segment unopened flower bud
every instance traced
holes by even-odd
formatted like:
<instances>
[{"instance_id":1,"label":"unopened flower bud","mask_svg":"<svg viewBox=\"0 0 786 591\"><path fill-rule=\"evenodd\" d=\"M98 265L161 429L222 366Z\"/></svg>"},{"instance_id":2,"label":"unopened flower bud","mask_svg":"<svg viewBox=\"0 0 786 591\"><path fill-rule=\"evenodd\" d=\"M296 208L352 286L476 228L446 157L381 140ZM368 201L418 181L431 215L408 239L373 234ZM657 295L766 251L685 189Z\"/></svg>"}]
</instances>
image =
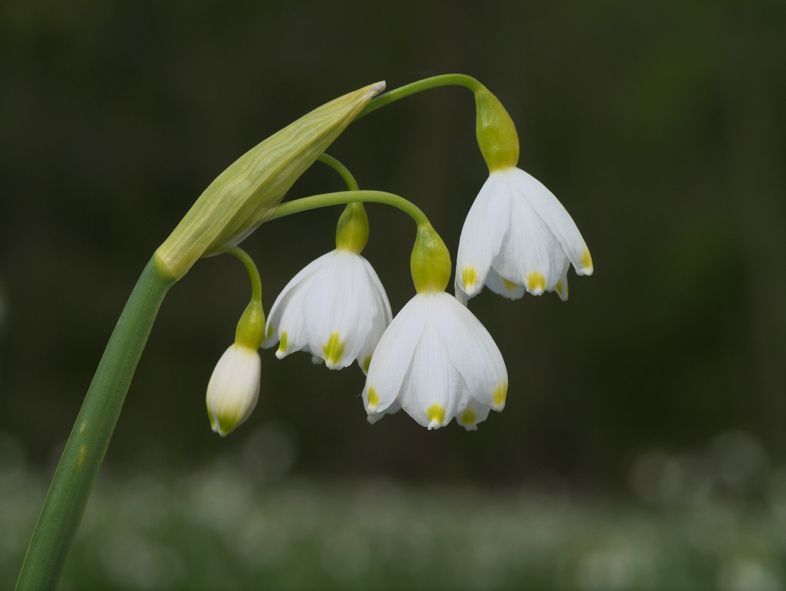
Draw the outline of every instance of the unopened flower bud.
<instances>
[{"instance_id":1,"label":"unopened flower bud","mask_svg":"<svg viewBox=\"0 0 786 591\"><path fill-rule=\"evenodd\" d=\"M247 419L257 404L260 384L261 361L257 350L235 343L227 349L218 362L211 376L207 389L206 403L212 430L223 437L229 434Z\"/></svg>"}]
</instances>

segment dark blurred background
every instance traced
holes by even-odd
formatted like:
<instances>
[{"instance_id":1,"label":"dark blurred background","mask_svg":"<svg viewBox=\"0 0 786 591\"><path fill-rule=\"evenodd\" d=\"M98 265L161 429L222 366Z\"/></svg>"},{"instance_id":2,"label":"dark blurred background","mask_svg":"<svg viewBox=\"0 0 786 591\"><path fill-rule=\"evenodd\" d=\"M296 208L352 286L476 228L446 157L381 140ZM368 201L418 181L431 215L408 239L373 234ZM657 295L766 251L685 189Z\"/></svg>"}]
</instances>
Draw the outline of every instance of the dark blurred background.
<instances>
[{"instance_id":1,"label":"dark blurred background","mask_svg":"<svg viewBox=\"0 0 786 591\"><path fill-rule=\"evenodd\" d=\"M140 365L66 574L65 587L382 587L669 588L784 589L786 544L776 531L786 524L786 38L784 2L407 3L181 2L10 1L0 5L2 141L0 145L0 450L3 541L0 564L2 580L13 580L48 480L112 327L144 263L208 183L242 152L312 108L357 87L385 78L390 88L430 75L457 71L475 75L500 97L519 127L522 167L550 187L572 214L592 251L596 272L590 279L571 276L571 300L563 305L554 294L511 302L485 292L470 304L500 346L511 374L508 407L470 434L455 426L429 433L402 413L369 427L359 396L364 379L357 367L330 373L301 354L279 361L265 351L260 404L250 420L226 441L211 433L204 408L204 391L214 364L230 341L249 292L241 267L227 256L204 260L169 292ZM330 151L350 166L363 187L395 191L422 205L454 254L464 217L487 173L474 141L474 112L470 93L456 88L433 91L390 106L350 126ZM243 244L260 264L268 308L291 275L331 247L338 210L323 210L265 225ZM379 272L395 311L413 294L408 269L412 222L395 211L369 206L372 236L365 254ZM292 188L289 198L342 188L335 174L317 164ZM396 544L377 545L379 531ZM216 515L207 525L193 515Z\"/></svg>"}]
</instances>

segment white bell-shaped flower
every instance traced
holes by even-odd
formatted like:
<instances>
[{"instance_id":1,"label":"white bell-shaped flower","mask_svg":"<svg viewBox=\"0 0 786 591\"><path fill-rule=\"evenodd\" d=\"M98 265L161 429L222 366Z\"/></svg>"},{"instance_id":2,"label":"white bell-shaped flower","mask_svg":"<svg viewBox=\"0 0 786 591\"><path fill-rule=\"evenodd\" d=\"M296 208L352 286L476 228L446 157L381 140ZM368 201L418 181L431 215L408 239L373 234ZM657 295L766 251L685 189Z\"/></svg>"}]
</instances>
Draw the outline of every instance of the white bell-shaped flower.
<instances>
[{"instance_id":1,"label":"white bell-shaped flower","mask_svg":"<svg viewBox=\"0 0 786 591\"><path fill-rule=\"evenodd\" d=\"M257 350L235 342L224 353L217 364L208 383L206 401L209 418L212 430L223 437L230 433L247 419L256 406L259 394L261 367L261 361Z\"/></svg>"},{"instance_id":2,"label":"white bell-shaped flower","mask_svg":"<svg viewBox=\"0 0 786 591\"><path fill-rule=\"evenodd\" d=\"M501 411L505 405L508 378L502 355L488 332L474 315L451 295L441 291L417 293L399 312L381 338L372 359L363 393L364 404L371 423L401 407L421 425L431 429L442 427L456 417L459 424L471 431L487 417L490 409Z\"/></svg>"},{"instance_id":3,"label":"white bell-shaped flower","mask_svg":"<svg viewBox=\"0 0 786 591\"><path fill-rule=\"evenodd\" d=\"M568 296L567 272L571 264L579 275L592 275L593 265L589 250L571 216L553 194L535 178L517 167L509 167L491 172L469 211L462 230L457 258L456 289L457 297L465 300L478 294L485 284L494 292L512 299L521 298L526 291L537 296L546 291L556 291L562 300L566 300Z\"/></svg>"},{"instance_id":4,"label":"white bell-shaped flower","mask_svg":"<svg viewBox=\"0 0 786 591\"><path fill-rule=\"evenodd\" d=\"M301 270L286 286L273 304L268 319L267 338L262 346L267 347L279 344L276 356L280 359L293 352L302 350L321 360L331 369L340 369L349 365L356 359L363 371L367 370L376 345L392 317L389 301L380 280L370 264L363 256L350 250L338 248L320 257Z\"/></svg>"}]
</instances>

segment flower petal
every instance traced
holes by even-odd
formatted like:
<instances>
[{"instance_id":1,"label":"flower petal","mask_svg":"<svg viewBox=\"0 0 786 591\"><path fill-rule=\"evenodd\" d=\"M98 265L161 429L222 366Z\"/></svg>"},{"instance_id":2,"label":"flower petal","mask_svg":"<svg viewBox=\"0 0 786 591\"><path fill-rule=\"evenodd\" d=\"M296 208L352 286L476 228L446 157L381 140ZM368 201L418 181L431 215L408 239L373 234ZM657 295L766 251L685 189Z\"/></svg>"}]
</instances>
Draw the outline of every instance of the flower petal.
<instances>
[{"instance_id":1,"label":"flower petal","mask_svg":"<svg viewBox=\"0 0 786 591\"><path fill-rule=\"evenodd\" d=\"M462 305L453 298L445 294L447 298L439 314L435 314L442 340L450 361L460 375L466 387L466 393L479 403L499 411L504 408L507 389L508 377L503 357L493 339L486 329L470 310Z\"/></svg>"},{"instance_id":2,"label":"flower petal","mask_svg":"<svg viewBox=\"0 0 786 591\"><path fill-rule=\"evenodd\" d=\"M367 281L363 264L358 255L349 251L337 250L315 277L305 300L305 312L306 336L312 353L325 359L327 367L337 370L353 362L365 340L365 336L371 328L374 312L375 287Z\"/></svg>"},{"instance_id":3,"label":"flower petal","mask_svg":"<svg viewBox=\"0 0 786 591\"><path fill-rule=\"evenodd\" d=\"M431 430L439 428L449 423L455 415L458 408L459 373L451 363L439 331L439 327L435 317L441 314L440 310L442 302L429 302L429 311L420 341L413 357L410 371L404 382L399 398L402 408L421 425ZM420 296L434 299L439 296L453 297L443 293Z\"/></svg>"},{"instance_id":4,"label":"flower petal","mask_svg":"<svg viewBox=\"0 0 786 591\"><path fill-rule=\"evenodd\" d=\"M320 269L331 254L332 251L319 257L310 263L295 275L286 285L276 299L267 317L266 328L266 338L262 345L265 348L269 348L275 345L279 340L280 334L279 330L284 309L289 305L294 291L309 277Z\"/></svg>"},{"instance_id":5,"label":"flower petal","mask_svg":"<svg viewBox=\"0 0 786 591\"><path fill-rule=\"evenodd\" d=\"M499 250L509 222L508 213L509 189L503 173L495 172L490 174L473 203L469 211L462 229L458 250L455 281L456 289L462 291L471 297L477 294L482 288L493 259Z\"/></svg>"},{"instance_id":6,"label":"flower petal","mask_svg":"<svg viewBox=\"0 0 786 591\"><path fill-rule=\"evenodd\" d=\"M367 374L376 348L387 327L384 311L380 309L374 317L372 327L366 335L366 339L357 356L357 361L363 372Z\"/></svg>"},{"instance_id":7,"label":"flower petal","mask_svg":"<svg viewBox=\"0 0 786 591\"><path fill-rule=\"evenodd\" d=\"M364 373L368 372L372 356L380 338L391 321L392 317L390 305L385 291L377 275L371 265L365 258L361 257L368 279L375 287L375 312L372 319L372 325L366 336L365 340L357 355L357 361Z\"/></svg>"},{"instance_id":8,"label":"flower petal","mask_svg":"<svg viewBox=\"0 0 786 591\"><path fill-rule=\"evenodd\" d=\"M500 275L523 285L530 294L539 295L553 287L559 278L566 256L559 242L519 191L512 187L514 194L510 201L510 214L511 226L506 235L499 253L493 261L493 267ZM509 180L513 183L516 179L510 175Z\"/></svg>"},{"instance_id":9,"label":"flower petal","mask_svg":"<svg viewBox=\"0 0 786 591\"><path fill-rule=\"evenodd\" d=\"M560 243L565 253L570 260L578 275L591 275L593 271L593 265L590 253L584 240L573 219L557 198L545 186L532 176L520 169L514 169L513 173L521 193Z\"/></svg>"},{"instance_id":10,"label":"flower petal","mask_svg":"<svg viewBox=\"0 0 786 591\"><path fill-rule=\"evenodd\" d=\"M399 394L406 375L409 371L414 352L422 335L428 312L427 304L420 295L416 295L402 308L387 328L378 343L371 361L363 393L363 400L368 414L374 414L382 412L390 406Z\"/></svg>"},{"instance_id":11,"label":"flower petal","mask_svg":"<svg viewBox=\"0 0 786 591\"><path fill-rule=\"evenodd\" d=\"M385 416L391 414L393 414L401 410L401 405L396 399L385 411L377 413L367 414L367 420L371 425L375 424Z\"/></svg>"},{"instance_id":12,"label":"flower petal","mask_svg":"<svg viewBox=\"0 0 786 591\"><path fill-rule=\"evenodd\" d=\"M477 430L477 425L486 420L491 409L489 406L481 404L471 397L466 394L463 398L456 416L456 422L468 431L473 431Z\"/></svg>"},{"instance_id":13,"label":"flower petal","mask_svg":"<svg viewBox=\"0 0 786 591\"><path fill-rule=\"evenodd\" d=\"M495 293L512 300L519 299L526 293L525 287L516 282L502 277L492 268L489 272L486 278L486 285Z\"/></svg>"},{"instance_id":14,"label":"flower petal","mask_svg":"<svg viewBox=\"0 0 786 591\"><path fill-rule=\"evenodd\" d=\"M372 283L376 288L377 295L385 313L384 315L385 325L389 324L392 319L392 313L390 304L385 290L377 274L368 260L360 255L358 255L362 262L365 270Z\"/></svg>"},{"instance_id":15,"label":"flower petal","mask_svg":"<svg viewBox=\"0 0 786 591\"><path fill-rule=\"evenodd\" d=\"M567 264L562 274L561 278L557 282L555 286L554 290L558 295L562 301L567 301L569 293L568 280L568 270L571 264Z\"/></svg>"},{"instance_id":16,"label":"flower petal","mask_svg":"<svg viewBox=\"0 0 786 591\"><path fill-rule=\"evenodd\" d=\"M289 293L286 299L282 304L278 326L271 325L271 330L276 332L279 346L275 354L278 359L282 359L290 354L304 349L310 353L305 325L306 313L305 299L311 288L315 273L303 278L301 283Z\"/></svg>"},{"instance_id":17,"label":"flower petal","mask_svg":"<svg viewBox=\"0 0 786 591\"><path fill-rule=\"evenodd\" d=\"M261 360L256 350L234 343L223 353L212 374L207 387L206 402L212 429L223 437L235 429L247 419L257 404L260 384Z\"/></svg>"}]
</instances>

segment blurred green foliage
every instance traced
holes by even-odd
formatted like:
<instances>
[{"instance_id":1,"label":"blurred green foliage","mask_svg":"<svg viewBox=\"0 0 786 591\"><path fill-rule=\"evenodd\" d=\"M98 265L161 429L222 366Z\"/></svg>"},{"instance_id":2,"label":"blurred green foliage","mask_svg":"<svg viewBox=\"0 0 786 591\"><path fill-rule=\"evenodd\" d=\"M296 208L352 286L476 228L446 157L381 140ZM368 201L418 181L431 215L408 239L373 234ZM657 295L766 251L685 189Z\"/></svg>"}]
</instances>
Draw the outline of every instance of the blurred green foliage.
<instances>
[{"instance_id":1,"label":"blurred green foliage","mask_svg":"<svg viewBox=\"0 0 786 591\"><path fill-rule=\"evenodd\" d=\"M544 589L586 591L717 589L721 591L776 591L782 588L786 555L786 474L756 463L751 438L732 432L692 456L648 457L637 466L636 487L645 486L647 493L637 504L596 495L577 495L559 484L530 481L522 486L477 488L458 485L403 486L387 478L313 481L287 475L286 435L278 428L270 427L255 432L241 453L225 454L191 472L107 471L99 481L64 572L62 589L466 589ZM13 446L1 440L0 525L3 530L0 581L12 580L47 480L30 472ZM752 502L753 487L763 502Z\"/></svg>"},{"instance_id":2,"label":"blurred green foliage","mask_svg":"<svg viewBox=\"0 0 786 591\"><path fill-rule=\"evenodd\" d=\"M786 473L751 466L751 440L738 433L727 434L697 456L649 457L638 466L636 479L648 492L640 505L597 496L579 497L557 484L532 481L522 487L478 488L440 484L419 487L403 486L388 479L315 481L289 477L281 453L287 439L281 431L269 428L256 432L241 453L226 454L192 472L108 471L99 482L64 573L62 589L549 589L585 591L716 589L723 591L775 591L782 589L786 552ZM2 542L0 580L12 580L47 480L32 475L7 441L0 448L4 471L0 479ZM746 488L756 485L764 503L754 503Z\"/></svg>"},{"instance_id":3,"label":"blurred green foliage","mask_svg":"<svg viewBox=\"0 0 786 591\"><path fill-rule=\"evenodd\" d=\"M311 510L352 514L352 494L312 482L382 478L401 493L360 493L359 507L386 505L368 519L393 519L394 540L422 530L429 544L444 546L460 522L486 543L513 515L525 536L529 519L543 519L537 531L554 537L518 566L495 567L502 558L487 549L460 550L444 584L502 568L506 577L573 584L586 545L607 543L648 560L642 568L703 582L705 560L732 570L748 555L690 549L691 520L677 511L651 516L616 506L584 510L566 527L548 520L571 520L571 510L557 504L538 510L500 491L485 508L488 488L518 486L536 476L558 481L581 498L590 491L626 495L640 459L700 447L725 432L746 432L775 466L786 453L786 178L786 4L780 1L721 2L461 3L134 2L11 0L0 5L0 67L3 71L0 220L0 430L22 445L27 475L51 470L117 315L144 263L206 185L240 153L316 105L382 77L392 87L434 73L462 71L479 77L501 98L520 128L523 167L552 189L576 219L593 253L597 273L590 279L571 278L571 302L545 296L511 303L486 293L471 303L507 359L510 376L509 406L470 435L457 427L427 433L402 414L369 427L358 396L364 379L357 368L331 373L300 355L281 361L264 355L261 402L248 424L226 441L211 434L204 409L204 390L214 363L228 344L248 294L243 271L229 256L205 260L171 291L152 334L107 458L107 472L139 470L103 484L68 572L69 580L114 578L111 555L127 544L158 544L184 552L180 578L159 581L176 586L199 580L208 550L186 545L219 544L228 524L183 523L201 489L147 475L200 473L209 484L216 458L240 453L267 424L279 425L290 441L289 479L258 508L282 531ZM387 108L352 125L332 151L350 166L363 187L395 191L422 205L454 254L463 219L486 174L474 143L472 101L465 91L443 89ZM267 306L294 272L331 247L338 208L265 225L245 243L261 267ZM397 309L413 294L407 271L413 227L400 214L371 206L369 257ZM299 559L307 578L315 568L328 532L336 531L335 516L323 515L313 531L296 525L281 563L263 563L246 573L283 582ZM149 541L109 507L136 478L163 497L160 522ZM8 472L2 510L34 511L43 482L24 483ZM358 581L380 581L386 571L413 582L429 565L369 563ZM289 193L298 196L342 187L329 170L314 167ZM727 538L745 537L760 517L731 514ZM21 526L2 564L12 571L24 538ZM760 560L766 578L783 550L773 545ZM107 562L96 571L90 558L104 543ZM335 586L358 586L349 565ZM365 544L368 559L387 555L385 547ZM768 545L777 525L771 519L761 533ZM442 570L450 561L442 553L434 559ZM433 494L402 485L426 484Z\"/></svg>"}]
</instances>

